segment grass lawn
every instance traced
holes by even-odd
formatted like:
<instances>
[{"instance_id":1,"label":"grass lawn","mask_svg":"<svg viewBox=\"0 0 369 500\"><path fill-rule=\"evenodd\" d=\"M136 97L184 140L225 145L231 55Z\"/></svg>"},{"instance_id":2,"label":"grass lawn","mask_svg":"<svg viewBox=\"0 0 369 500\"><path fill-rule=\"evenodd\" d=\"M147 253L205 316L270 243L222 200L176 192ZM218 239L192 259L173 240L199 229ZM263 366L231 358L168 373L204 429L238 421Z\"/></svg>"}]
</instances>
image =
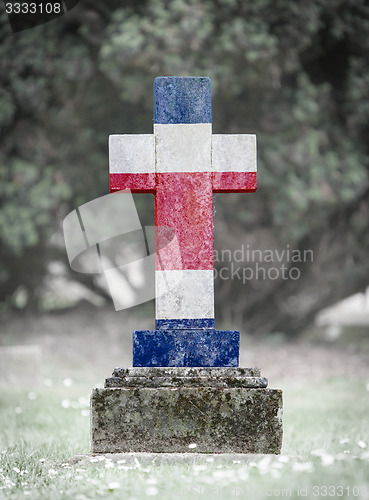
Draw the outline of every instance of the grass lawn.
<instances>
[{"instance_id":1,"label":"grass lawn","mask_svg":"<svg viewBox=\"0 0 369 500\"><path fill-rule=\"evenodd\" d=\"M155 497L162 499L190 498L213 499L250 498L254 499L274 497L305 498L333 497L369 499L369 403L368 380L331 377L310 384L305 380L284 383L279 385L284 391L284 443L281 457L257 457L249 463L221 463L212 456L205 456L200 460L194 454L194 463L175 465L133 462L112 462L108 457L98 461L94 458L72 466L70 460L74 455L90 453L88 400L91 386L85 385L56 384L31 392L23 390L0 390L0 498L63 499L81 500L90 498L113 499L137 499Z\"/></svg>"}]
</instances>

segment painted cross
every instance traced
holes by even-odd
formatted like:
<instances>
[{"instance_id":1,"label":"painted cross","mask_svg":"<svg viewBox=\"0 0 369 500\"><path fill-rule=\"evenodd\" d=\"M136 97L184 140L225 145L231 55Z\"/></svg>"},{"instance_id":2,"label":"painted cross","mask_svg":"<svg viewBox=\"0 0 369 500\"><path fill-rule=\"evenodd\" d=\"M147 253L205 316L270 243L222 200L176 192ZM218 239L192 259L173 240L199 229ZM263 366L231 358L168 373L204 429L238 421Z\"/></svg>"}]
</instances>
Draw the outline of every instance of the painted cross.
<instances>
[{"instance_id":1,"label":"painted cross","mask_svg":"<svg viewBox=\"0 0 369 500\"><path fill-rule=\"evenodd\" d=\"M212 135L211 84L209 77L157 77L154 84L154 135L112 135L109 142L110 170L110 192L129 188L133 193L153 193L155 197L155 226L174 229L179 244L180 256L170 244L166 245L159 230L156 238L156 251L157 255L155 276L156 288L156 330L134 331L133 366L238 366L239 331L215 331L214 308L213 258L213 193L252 192L256 191L256 136L244 134Z\"/></svg>"}]
</instances>

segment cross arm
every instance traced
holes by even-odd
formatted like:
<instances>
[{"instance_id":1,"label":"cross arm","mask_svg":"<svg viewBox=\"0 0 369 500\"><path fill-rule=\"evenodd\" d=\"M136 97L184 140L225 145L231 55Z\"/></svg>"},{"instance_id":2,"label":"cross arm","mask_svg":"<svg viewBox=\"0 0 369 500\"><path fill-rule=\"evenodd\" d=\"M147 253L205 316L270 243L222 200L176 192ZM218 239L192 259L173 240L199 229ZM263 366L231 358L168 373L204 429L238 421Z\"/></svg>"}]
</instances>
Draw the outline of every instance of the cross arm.
<instances>
[{"instance_id":1,"label":"cross arm","mask_svg":"<svg viewBox=\"0 0 369 500\"><path fill-rule=\"evenodd\" d=\"M109 160L110 182L110 192L113 192L125 189L129 189L134 193L142 193L149 192L154 193L156 184L155 179L155 142L153 134L148 134L120 135L116 134L109 137Z\"/></svg>"},{"instance_id":2,"label":"cross arm","mask_svg":"<svg viewBox=\"0 0 369 500\"><path fill-rule=\"evenodd\" d=\"M213 192L256 192L257 184L256 141L256 136L252 134L214 134L212 137L212 164L213 186Z\"/></svg>"}]
</instances>

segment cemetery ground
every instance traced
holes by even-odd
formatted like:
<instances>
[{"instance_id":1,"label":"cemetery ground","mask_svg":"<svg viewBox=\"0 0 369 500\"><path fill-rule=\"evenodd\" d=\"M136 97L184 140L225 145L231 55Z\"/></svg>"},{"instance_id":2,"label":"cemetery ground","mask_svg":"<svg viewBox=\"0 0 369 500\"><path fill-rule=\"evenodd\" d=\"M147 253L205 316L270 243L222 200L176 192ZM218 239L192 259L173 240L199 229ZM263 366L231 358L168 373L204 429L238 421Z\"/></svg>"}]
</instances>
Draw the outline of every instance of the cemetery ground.
<instances>
[{"instance_id":1,"label":"cemetery ground","mask_svg":"<svg viewBox=\"0 0 369 500\"><path fill-rule=\"evenodd\" d=\"M339 342L327 343L309 335L289 341L278 335L262 338L242 337L240 366L261 366L263 376L269 378L269 387L284 389L284 440L281 456L242 457L236 456L197 455L195 445L188 449L189 457L184 463L165 463L152 457L132 456L121 457L89 456L89 396L94 385L103 383L115 366L131 366L131 348L132 330L151 325L143 318L138 320L126 312L116 313L110 309L94 309L81 307L62 314L49 314L36 318L21 316L4 316L1 325L1 345L39 345L42 352L39 384L36 375L23 387L16 387L16 383L5 384L4 373L0 395L0 498L65 499L137 499L153 497L162 499L189 498L207 499L299 497L369 498L369 339L356 333ZM14 366L15 376L21 372L21 366ZM85 455L81 460L73 459L79 455Z\"/></svg>"}]
</instances>

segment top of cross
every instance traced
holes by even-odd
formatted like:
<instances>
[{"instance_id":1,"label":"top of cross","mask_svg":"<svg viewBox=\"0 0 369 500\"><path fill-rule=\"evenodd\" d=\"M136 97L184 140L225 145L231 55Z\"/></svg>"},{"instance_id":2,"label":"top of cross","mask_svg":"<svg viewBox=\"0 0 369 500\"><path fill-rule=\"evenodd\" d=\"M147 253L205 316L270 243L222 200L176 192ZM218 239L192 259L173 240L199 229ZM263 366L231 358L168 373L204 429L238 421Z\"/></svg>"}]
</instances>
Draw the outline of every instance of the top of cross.
<instances>
[{"instance_id":1,"label":"top of cross","mask_svg":"<svg viewBox=\"0 0 369 500\"><path fill-rule=\"evenodd\" d=\"M256 136L251 134L212 134L211 81L209 77L157 77L154 84L154 134L111 135L109 148L110 158L110 191L129 189L133 192L155 192L157 187L155 175L160 173L181 172L209 172L212 176L212 192L252 192L256 190Z\"/></svg>"},{"instance_id":2,"label":"top of cross","mask_svg":"<svg viewBox=\"0 0 369 500\"><path fill-rule=\"evenodd\" d=\"M211 82L209 77L156 77L154 84L154 124L183 124L212 123L211 96Z\"/></svg>"}]
</instances>

